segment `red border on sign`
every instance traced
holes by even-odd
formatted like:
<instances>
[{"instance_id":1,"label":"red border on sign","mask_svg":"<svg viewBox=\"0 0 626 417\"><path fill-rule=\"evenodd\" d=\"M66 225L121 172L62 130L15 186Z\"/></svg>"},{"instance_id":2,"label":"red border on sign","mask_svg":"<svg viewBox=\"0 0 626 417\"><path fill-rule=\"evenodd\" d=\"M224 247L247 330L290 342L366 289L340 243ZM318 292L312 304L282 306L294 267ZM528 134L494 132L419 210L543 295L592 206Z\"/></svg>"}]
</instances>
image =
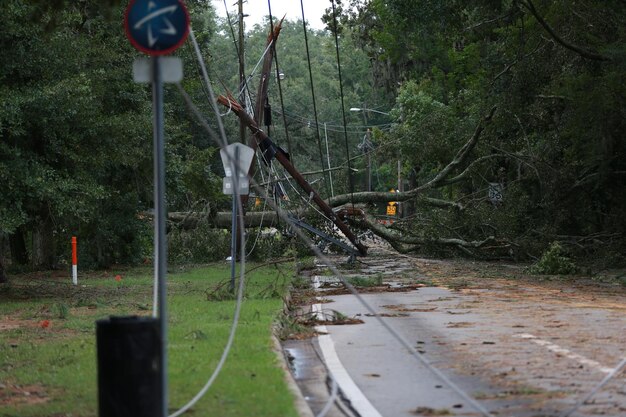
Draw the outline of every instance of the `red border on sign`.
<instances>
[{"instance_id":1,"label":"red border on sign","mask_svg":"<svg viewBox=\"0 0 626 417\"><path fill-rule=\"evenodd\" d=\"M134 48L142 52L151 56L157 56L166 55L172 52L180 47L186 40L189 34L190 18L188 11L182 0L178 0L178 2L181 6L186 16L186 20L185 33L179 42L173 46L165 50L160 50L158 51L145 48L135 41L135 39L131 36L129 28L128 19L128 15L132 7L137 0L131 0L125 12L124 17L124 29L127 37Z\"/></svg>"}]
</instances>

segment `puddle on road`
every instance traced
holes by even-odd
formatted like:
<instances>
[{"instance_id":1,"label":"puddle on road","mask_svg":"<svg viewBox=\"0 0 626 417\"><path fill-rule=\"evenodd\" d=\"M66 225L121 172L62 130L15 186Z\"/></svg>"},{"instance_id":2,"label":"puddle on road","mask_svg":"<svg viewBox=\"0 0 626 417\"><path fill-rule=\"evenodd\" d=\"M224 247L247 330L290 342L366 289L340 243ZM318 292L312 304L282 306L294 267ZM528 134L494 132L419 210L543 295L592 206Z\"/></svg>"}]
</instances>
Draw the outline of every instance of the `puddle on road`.
<instances>
[{"instance_id":1,"label":"puddle on road","mask_svg":"<svg viewBox=\"0 0 626 417\"><path fill-rule=\"evenodd\" d=\"M385 258L367 258L355 268L344 271L351 276L357 272L360 277L382 276L385 284L392 288L397 288L408 282L427 282L433 285L420 289L421 304L382 305L380 314L409 313L412 317L423 313L432 313L421 317L434 317L454 342L448 344L450 351L463 360L453 366L470 379L479 376L490 380L498 389L483 394L483 401L503 402L502 410L518 417L532 415L532 408L556 415L566 405L593 387L600 376L568 358L558 356L543 347L510 337L521 329L564 346L573 352L600 361L606 366L615 361L626 341L624 334L617 329L624 328L625 294L619 287L608 291L594 285L567 285L559 281L541 281L536 278L524 276L521 268L502 265L489 265L480 263L415 259L408 261L401 257L389 255ZM616 399L617 389L609 384L603 394L613 397L604 404L596 404L597 411L616 416L626 409L623 400ZM314 288L339 282L338 277L319 275L313 278ZM479 320L475 315L484 315L488 321ZM582 410L582 415L588 415L592 410ZM445 287L456 289L452 294ZM432 343L446 343L437 341L433 336Z\"/></svg>"},{"instance_id":2,"label":"puddle on road","mask_svg":"<svg viewBox=\"0 0 626 417\"><path fill-rule=\"evenodd\" d=\"M287 363L293 375L296 380L301 379L303 376L302 369L305 369L306 362L302 350L294 347L290 348L284 348L285 355Z\"/></svg>"}]
</instances>

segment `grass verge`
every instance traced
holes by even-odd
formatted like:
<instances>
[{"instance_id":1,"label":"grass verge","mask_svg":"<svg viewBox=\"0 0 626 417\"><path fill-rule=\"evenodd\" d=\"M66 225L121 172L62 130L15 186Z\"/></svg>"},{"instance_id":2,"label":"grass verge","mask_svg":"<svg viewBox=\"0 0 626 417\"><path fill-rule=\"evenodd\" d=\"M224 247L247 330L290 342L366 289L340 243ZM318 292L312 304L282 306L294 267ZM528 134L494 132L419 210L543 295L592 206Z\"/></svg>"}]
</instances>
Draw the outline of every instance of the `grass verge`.
<instances>
[{"instance_id":1,"label":"grass verge","mask_svg":"<svg viewBox=\"0 0 626 417\"><path fill-rule=\"evenodd\" d=\"M91 417L97 415L97 377L95 321L113 315L151 315L152 282L151 269L79 277L79 287L67 285L68 278L14 277L11 282L0 287L0 417ZM287 290L294 268L293 264L277 267L259 268L247 275L246 296L233 349L223 371L205 397L192 410L194 416L298 416L272 346L271 329L283 306L282 296ZM220 264L168 275L168 312L169 332L168 363L170 407L174 410L183 405L203 386L217 364L227 339L233 317L235 302L231 299L216 300L208 296L229 277L229 266Z\"/></svg>"}]
</instances>

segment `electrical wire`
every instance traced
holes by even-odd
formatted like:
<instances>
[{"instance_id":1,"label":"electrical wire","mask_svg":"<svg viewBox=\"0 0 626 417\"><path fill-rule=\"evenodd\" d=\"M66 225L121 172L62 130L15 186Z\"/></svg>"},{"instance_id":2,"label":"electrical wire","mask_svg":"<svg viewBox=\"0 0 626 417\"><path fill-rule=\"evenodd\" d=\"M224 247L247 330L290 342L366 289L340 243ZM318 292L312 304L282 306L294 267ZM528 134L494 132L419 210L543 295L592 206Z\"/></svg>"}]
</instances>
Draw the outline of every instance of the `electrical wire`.
<instances>
[{"instance_id":1,"label":"electrical wire","mask_svg":"<svg viewBox=\"0 0 626 417\"><path fill-rule=\"evenodd\" d=\"M274 42L273 49L273 54L275 63L276 71L276 76L279 93L280 102L283 115L283 121L287 145L288 152L291 156L292 160L292 164L295 166L294 155L292 151L291 141L289 131L287 124L286 116L284 114L285 107L284 104L284 97L282 87L282 81L281 81L279 64L277 50ZM274 33L274 26L271 5L271 0L268 0L268 9L270 21L270 27L271 33Z\"/></svg>"},{"instance_id":2,"label":"electrical wire","mask_svg":"<svg viewBox=\"0 0 626 417\"><path fill-rule=\"evenodd\" d=\"M307 118L301 115L288 111L283 110L287 116L293 120L299 120L306 124L315 125L315 121ZM387 123L377 124L359 125L351 124L346 127L354 129L357 128L365 128L362 133L366 133L366 128L379 127L389 127L393 126L393 123L389 122ZM337 128L343 128L339 132L343 132L344 124L335 124L330 121L324 122L327 126ZM282 115L281 111L277 110L273 110L274 114ZM320 127L324 126L320 123Z\"/></svg>"},{"instance_id":3,"label":"electrical wire","mask_svg":"<svg viewBox=\"0 0 626 417\"><path fill-rule=\"evenodd\" d=\"M248 258L253 252L256 247L257 244L261 234L262 226L258 226L256 236L252 246L247 253ZM260 222L261 225L263 225L263 223L265 215L265 209L267 205L267 204L264 200L264 204L262 210L262 214Z\"/></svg>"},{"instance_id":4,"label":"electrical wire","mask_svg":"<svg viewBox=\"0 0 626 417\"><path fill-rule=\"evenodd\" d=\"M351 196L351 200L353 211L354 211L353 195L354 193L354 181L352 175L350 164L350 154L348 141L347 124L345 108L344 97L343 82L339 48L338 31L337 16L335 4L335 0L331 0L333 16L333 30L335 41L335 45L339 79L341 102L341 107L343 119L344 135L346 150L348 161L348 173L349 185Z\"/></svg>"},{"instance_id":5,"label":"electrical wire","mask_svg":"<svg viewBox=\"0 0 626 417\"><path fill-rule=\"evenodd\" d=\"M224 126L221 118L216 96L211 85L206 66L192 28L189 26L189 38L193 45L202 73L205 82L210 96L210 103L215 114L216 115L219 132L218 143L222 147L228 146L228 144ZM213 129L209 129L210 134Z\"/></svg>"},{"instance_id":6,"label":"electrical wire","mask_svg":"<svg viewBox=\"0 0 626 417\"><path fill-rule=\"evenodd\" d=\"M304 9L303 0L300 0L302 15L302 20L305 44L308 67L312 99L316 130L315 128L318 145L320 162L322 171L324 172L324 176L327 176L325 169L320 133L318 119L318 115L316 99L314 85L311 60L308 39L307 28ZM330 191L328 187L329 182L326 181L327 195L330 195Z\"/></svg>"},{"instance_id":7,"label":"electrical wire","mask_svg":"<svg viewBox=\"0 0 626 417\"><path fill-rule=\"evenodd\" d=\"M250 256L256 247L262 231L262 227L263 226L258 226L256 236L253 244L249 251L248 250L247 256ZM259 154L260 152L256 153L257 171L260 173L262 181L265 183L265 178L263 170L263 165L260 160ZM262 209L262 214L260 224L262 225L265 217L265 211L267 204L265 200ZM271 177L271 170L268 175L267 188L272 184ZM262 154L263 160L265 160L264 155Z\"/></svg>"},{"instance_id":8,"label":"electrical wire","mask_svg":"<svg viewBox=\"0 0 626 417\"><path fill-rule=\"evenodd\" d=\"M321 251L291 220L284 210L268 197L264 190L251 178L250 182L255 191L261 195L276 212L281 219L291 226L293 230L317 257L328 266L332 273L339 278L345 286L388 332L398 342L411 353L413 357L470 404L485 417L493 417L493 415L462 390L418 352L413 345L406 340L398 331L379 315L375 309L366 301L356 289L338 270L335 266ZM191 401L169 417L177 417L187 410L203 397L219 374L231 349L239 319L239 315L242 302L245 274L245 224L242 216L239 216L239 225L241 233L241 266L237 305L230 336L217 368L207 383ZM190 27L190 38L194 45L211 98L211 103L216 115L221 136L211 135L212 130L181 85L177 85L187 105L192 111L200 123L209 133L212 138L221 146L225 146L227 142L215 95L211 86L201 54L193 32ZM241 210L241 200L238 194L237 178L235 176L235 197ZM238 167L234 160L229 160L233 167L233 172L237 173Z\"/></svg>"},{"instance_id":9,"label":"electrical wire","mask_svg":"<svg viewBox=\"0 0 626 417\"><path fill-rule=\"evenodd\" d=\"M226 0L223 1L228 23L233 41L236 51L240 68L243 68L243 54L240 53L240 48L243 48L243 45L237 45L237 37L235 36L234 27L232 23L226 2ZM248 96L250 95L250 91L247 77L243 77L243 83ZM239 97L241 98L241 92ZM248 107L246 102L247 109Z\"/></svg>"},{"instance_id":10,"label":"electrical wire","mask_svg":"<svg viewBox=\"0 0 626 417\"><path fill-rule=\"evenodd\" d=\"M223 351L219 361L213 373L209 379L199 392L186 404L177 411L169 415L169 417L178 417L187 411L196 404L205 395L221 372L232 348L236 331L238 327L243 299L245 276L245 225L240 217L240 238L241 246L240 250L241 256L241 267L235 311L228 340ZM232 197L240 200L237 189ZM237 172L236 164L232 161L234 170ZM240 201L238 204L241 205Z\"/></svg>"},{"instance_id":11,"label":"electrical wire","mask_svg":"<svg viewBox=\"0 0 626 417\"><path fill-rule=\"evenodd\" d=\"M204 396L220 373L231 351L234 339L239 322L244 293L246 256L245 251L245 225L242 216L239 216L240 244L240 251L241 255L239 284L236 305L232 324L228 339L219 362L210 378L198 393L186 404L177 411L168 416L170 417L178 417L184 413L192 407ZM199 47L192 30L190 26L189 33L191 42L192 42L202 69L217 119L221 136L211 135L221 147L227 146L227 141L223 125L217 105L216 97L211 86L201 54ZM242 206L239 192L238 181L239 165L228 155L231 166L231 170L234 174L234 188L235 192L233 197L238 205L238 209L242 211ZM187 104L192 104L191 108L203 127L211 134L212 130L202 116L180 84L178 82L177 86Z\"/></svg>"},{"instance_id":12,"label":"electrical wire","mask_svg":"<svg viewBox=\"0 0 626 417\"><path fill-rule=\"evenodd\" d=\"M340 271L336 267L329 258L325 256L309 237L296 226L283 209L276 204L268 197L263 188L258 185L254 179L250 179L250 186L260 195L267 200L268 203L283 221L291 226L295 234L302 240L321 262L327 265L331 272L341 280L344 285L357 299L373 316L398 343L409 351L412 357L422 364L431 372L485 417L495 417L466 393L440 371L436 368L405 339L400 333L377 313L376 309L370 305ZM193 109L196 116L200 115L192 102L185 99L188 106ZM203 126L207 123L199 119ZM185 98L190 98L187 94Z\"/></svg>"},{"instance_id":13,"label":"electrical wire","mask_svg":"<svg viewBox=\"0 0 626 417\"><path fill-rule=\"evenodd\" d=\"M316 417L325 417L328 413L332 407L338 396L339 389L338 388L338 384L337 382L333 377L329 375L329 379L330 378L332 382L331 389L331 394L327 402L323 408Z\"/></svg>"},{"instance_id":14,"label":"electrical wire","mask_svg":"<svg viewBox=\"0 0 626 417\"><path fill-rule=\"evenodd\" d=\"M571 409L560 416L562 417L569 417L581 407L599 391L611 380L621 372L626 366L626 358L623 358L616 368L609 374L588 394L584 397Z\"/></svg>"},{"instance_id":15,"label":"electrical wire","mask_svg":"<svg viewBox=\"0 0 626 417\"><path fill-rule=\"evenodd\" d=\"M338 125L326 123L326 127L331 127L327 130L338 133L344 133L345 130L352 134L362 135L366 133L368 128L375 127L383 131L389 131L393 125L392 123L387 123L375 125L370 125L366 126L362 125L348 125L344 130L344 125ZM311 127L316 127L315 122L302 116L288 113L284 114L277 110L273 110L273 114L282 115L305 126ZM320 128L324 126L323 124L319 124Z\"/></svg>"},{"instance_id":16,"label":"electrical wire","mask_svg":"<svg viewBox=\"0 0 626 417\"><path fill-rule=\"evenodd\" d=\"M310 203L310 200L303 196L299 190L293 183L288 175L285 173L281 176L273 165L271 167L271 171L277 179L277 182L285 181L297 195L300 198L323 218L331 222L333 221L328 218L325 214L316 207ZM289 213L292 214L294 213Z\"/></svg>"},{"instance_id":17,"label":"electrical wire","mask_svg":"<svg viewBox=\"0 0 626 417\"><path fill-rule=\"evenodd\" d=\"M341 402L336 402L339 397L339 385L336 380L333 376L324 360L324 355L320 351L319 345L312 347L317 357L321 362L325 368L327 373L327 379L330 379L332 384L331 387L331 394L329 398L324 406L320 412L316 417L323 417L329 412L333 405L337 404L337 408L341 409L342 407ZM344 415L348 416L348 414L345 410L341 410ZM354 415L351 412L350 415Z\"/></svg>"},{"instance_id":18,"label":"electrical wire","mask_svg":"<svg viewBox=\"0 0 626 417\"><path fill-rule=\"evenodd\" d=\"M260 59L255 66L250 74L248 75L247 80L249 83L255 75L255 74L259 66L262 62L267 54L270 50L274 42L272 39L262 55ZM247 88L247 82L246 85L239 93L239 95L243 94L244 90L248 89Z\"/></svg>"},{"instance_id":19,"label":"electrical wire","mask_svg":"<svg viewBox=\"0 0 626 417\"><path fill-rule=\"evenodd\" d=\"M200 67L198 61L194 59L193 61L195 65L196 70L201 77L200 83L201 85L202 91L206 99L206 101L210 103L211 100L206 86L202 77L202 75ZM190 50L193 58L194 52L193 47L191 43L187 41L187 46Z\"/></svg>"},{"instance_id":20,"label":"electrical wire","mask_svg":"<svg viewBox=\"0 0 626 417\"><path fill-rule=\"evenodd\" d=\"M289 177L285 176L285 178L284 178L299 198L308 206L316 212L323 218L329 221L329 223L333 221L324 214L320 209L312 204L310 199L306 197L297 189L289 178Z\"/></svg>"}]
</instances>

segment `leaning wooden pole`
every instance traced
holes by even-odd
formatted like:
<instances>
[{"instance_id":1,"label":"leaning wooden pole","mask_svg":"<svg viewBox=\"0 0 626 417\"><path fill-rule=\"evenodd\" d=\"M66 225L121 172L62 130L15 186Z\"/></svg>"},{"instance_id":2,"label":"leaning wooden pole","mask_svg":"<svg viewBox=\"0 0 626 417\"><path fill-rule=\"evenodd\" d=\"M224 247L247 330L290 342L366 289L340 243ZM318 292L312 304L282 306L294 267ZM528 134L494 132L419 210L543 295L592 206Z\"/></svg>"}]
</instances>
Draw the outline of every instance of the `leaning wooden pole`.
<instances>
[{"instance_id":1,"label":"leaning wooden pole","mask_svg":"<svg viewBox=\"0 0 626 417\"><path fill-rule=\"evenodd\" d=\"M267 96L272 67L275 51L275 45L282 29L283 17L268 35L266 46L267 52L264 58L260 76L261 76L257 92L257 97L255 105L255 110L254 119L258 126L262 125L264 113L264 107Z\"/></svg>"},{"instance_id":2,"label":"leaning wooden pole","mask_svg":"<svg viewBox=\"0 0 626 417\"><path fill-rule=\"evenodd\" d=\"M257 126L261 126L262 124L264 112L264 105L267 97L270 77L275 50L274 47L282 29L283 17L275 27L268 34L266 45L267 52L264 58L260 76L261 76L257 92L257 97L254 112L254 120ZM253 134L249 139L248 145L256 151L257 147L257 142ZM249 169L248 175L250 178L254 177L256 170L256 164L252 164ZM244 126L245 124L242 120L241 125ZM247 198L241 201L247 202Z\"/></svg>"},{"instance_id":3,"label":"leaning wooden pole","mask_svg":"<svg viewBox=\"0 0 626 417\"><path fill-rule=\"evenodd\" d=\"M254 120L237 102L232 96L227 97L223 96L218 96L218 102L228 108L230 108L249 129L252 133L256 141L258 146L266 147L272 147L275 152L275 158L279 162L298 184L311 198L328 218L333 222L358 250L362 256L367 256L367 247L360 243L357 237L339 217L335 214L330 206L321 198L317 192L306 180L291 163L282 149L274 145L268 135L260 129Z\"/></svg>"}]
</instances>

